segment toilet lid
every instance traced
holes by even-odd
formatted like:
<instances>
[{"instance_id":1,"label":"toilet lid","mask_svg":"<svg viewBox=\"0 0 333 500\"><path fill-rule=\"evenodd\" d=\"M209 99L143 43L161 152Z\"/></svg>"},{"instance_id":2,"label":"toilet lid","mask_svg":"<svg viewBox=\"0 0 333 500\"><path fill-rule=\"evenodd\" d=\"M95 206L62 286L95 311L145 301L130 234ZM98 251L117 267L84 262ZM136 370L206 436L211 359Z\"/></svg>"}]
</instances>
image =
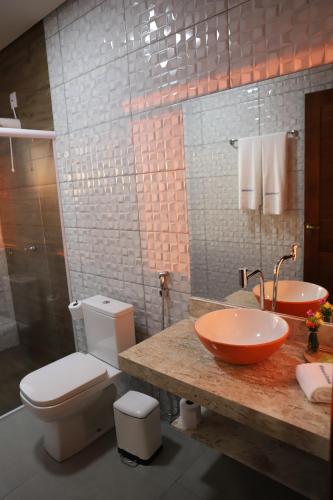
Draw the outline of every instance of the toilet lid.
<instances>
[{"instance_id":1,"label":"toilet lid","mask_svg":"<svg viewBox=\"0 0 333 500\"><path fill-rule=\"evenodd\" d=\"M23 378L20 384L20 389L23 395L36 406L44 407L56 405L91 387L104 380L107 376L107 372L106 365L92 356L81 353L74 353L41 368L29 374Z\"/></svg>"}]
</instances>

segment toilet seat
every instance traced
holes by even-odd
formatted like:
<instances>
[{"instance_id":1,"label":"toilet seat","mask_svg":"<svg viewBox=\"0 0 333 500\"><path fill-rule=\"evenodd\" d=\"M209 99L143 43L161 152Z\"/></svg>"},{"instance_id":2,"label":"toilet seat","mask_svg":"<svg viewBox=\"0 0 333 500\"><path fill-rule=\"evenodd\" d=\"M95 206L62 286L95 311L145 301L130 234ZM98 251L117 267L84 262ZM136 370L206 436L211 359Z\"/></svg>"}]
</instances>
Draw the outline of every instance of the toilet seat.
<instances>
[{"instance_id":1,"label":"toilet seat","mask_svg":"<svg viewBox=\"0 0 333 500\"><path fill-rule=\"evenodd\" d=\"M41 368L29 374L23 378L20 384L20 390L25 399L29 401L36 407L48 407L57 405L102 382L108 378L109 374L105 363L90 355L76 352Z\"/></svg>"}]
</instances>

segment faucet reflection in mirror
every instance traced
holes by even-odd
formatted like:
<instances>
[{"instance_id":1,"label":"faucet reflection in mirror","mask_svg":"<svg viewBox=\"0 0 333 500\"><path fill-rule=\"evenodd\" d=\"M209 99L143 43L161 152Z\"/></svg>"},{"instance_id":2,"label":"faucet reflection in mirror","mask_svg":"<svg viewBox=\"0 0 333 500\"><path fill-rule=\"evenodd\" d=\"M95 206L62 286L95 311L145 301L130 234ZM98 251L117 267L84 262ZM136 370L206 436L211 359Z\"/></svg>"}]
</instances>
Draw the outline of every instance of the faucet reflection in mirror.
<instances>
[{"instance_id":1,"label":"faucet reflection in mirror","mask_svg":"<svg viewBox=\"0 0 333 500\"><path fill-rule=\"evenodd\" d=\"M259 269L256 270L252 272L248 272L248 268L243 268L239 269L239 280L241 288L246 288L248 284L248 280L252 277L258 274L259 275L260 285L260 306L261 310L265 310L265 288L264 277L263 272Z\"/></svg>"},{"instance_id":2,"label":"faucet reflection in mirror","mask_svg":"<svg viewBox=\"0 0 333 500\"><path fill-rule=\"evenodd\" d=\"M283 262L290 259L294 262L297 258L297 251L298 245L296 244L292 244L290 254L285 256L281 257L277 263L274 268L273 290L272 305L272 311L276 311L276 304L277 298L278 284L280 269Z\"/></svg>"}]
</instances>

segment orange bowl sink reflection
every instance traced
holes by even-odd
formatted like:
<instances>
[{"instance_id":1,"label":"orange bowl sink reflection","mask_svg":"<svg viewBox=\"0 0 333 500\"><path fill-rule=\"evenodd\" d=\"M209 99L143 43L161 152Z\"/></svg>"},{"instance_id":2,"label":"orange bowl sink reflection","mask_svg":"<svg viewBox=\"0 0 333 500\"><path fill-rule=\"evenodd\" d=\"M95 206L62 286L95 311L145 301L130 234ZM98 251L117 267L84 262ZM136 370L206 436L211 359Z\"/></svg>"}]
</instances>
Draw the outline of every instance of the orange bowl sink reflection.
<instances>
[{"instance_id":1,"label":"orange bowl sink reflection","mask_svg":"<svg viewBox=\"0 0 333 500\"><path fill-rule=\"evenodd\" d=\"M329 294L326 289L318 285L306 282L289 280L280 280L278 283L278 287L277 300L275 312L297 316L306 317L306 312L310 309L316 312L319 310L321 304L321 300L327 300ZM273 281L267 281L265 284L265 309L271 310L272 306L273 285ZM260 286L256 285L252 290L258 302L260 302Z\"/></svg>"},{"instance_id":2,"label":"orange bowl sink reflection","mask_svg":"<svg viewBox=\"0 0 333 500\"><path fill-rule=\"evenodd\" d=\"M289 325L284 319L273 313L254 309L231 308L212 312L204 315L195 322L195 330L200 340L207 350L211 352L215 357L225 362L235 364L250 364L257 363L266 359L274 353L284 343L288 336L289 332Z\"/></svg>"}]
</instances>

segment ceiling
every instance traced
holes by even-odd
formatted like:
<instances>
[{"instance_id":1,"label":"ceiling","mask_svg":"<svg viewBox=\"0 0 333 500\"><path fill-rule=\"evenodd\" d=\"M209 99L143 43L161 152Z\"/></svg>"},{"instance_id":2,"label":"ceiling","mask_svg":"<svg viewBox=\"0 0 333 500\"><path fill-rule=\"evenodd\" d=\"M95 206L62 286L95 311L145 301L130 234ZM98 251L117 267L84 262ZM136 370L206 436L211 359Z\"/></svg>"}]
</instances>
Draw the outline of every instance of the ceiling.
<instances>
[{"instance_id":1,"label":"ceiling","mask_svg":"<svg viewBox=\"0 0 333 500\"><path fill-rule=\"evenodd\" d=\"M0 50L1 50L8 45L35 24L60 5L65 0L0 0Z\"/></svg>"}]
</instances>

